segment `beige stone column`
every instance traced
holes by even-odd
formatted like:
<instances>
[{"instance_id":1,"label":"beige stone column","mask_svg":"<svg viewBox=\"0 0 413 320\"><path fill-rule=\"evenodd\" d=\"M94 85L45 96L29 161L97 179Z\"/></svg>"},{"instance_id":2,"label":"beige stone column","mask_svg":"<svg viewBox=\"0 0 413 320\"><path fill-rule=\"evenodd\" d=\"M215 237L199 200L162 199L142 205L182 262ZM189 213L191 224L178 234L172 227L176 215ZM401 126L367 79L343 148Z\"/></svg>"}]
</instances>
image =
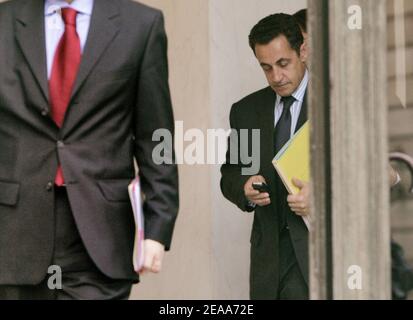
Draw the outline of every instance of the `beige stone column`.
<instances>
[{"instance_id":1,"label":"beige stone column","mask_svg":"<svg viewBox=\"0 0 413 320\"><path fill-rule=\"evenodd\" d=\"M313 233L311 239L311 276L312 298L357 299L390 299L390 265L389 194L387 163L386 30L386 2L382 0L369 0L309 1L311 27L321 33L313 33L312 46L323 51L313 52L311 94L310 112L313 119L313 164L315 216ZM320 38L326 30L330 32L326 35L327 42L321 42Z\"/></svg>"}]
</instances>

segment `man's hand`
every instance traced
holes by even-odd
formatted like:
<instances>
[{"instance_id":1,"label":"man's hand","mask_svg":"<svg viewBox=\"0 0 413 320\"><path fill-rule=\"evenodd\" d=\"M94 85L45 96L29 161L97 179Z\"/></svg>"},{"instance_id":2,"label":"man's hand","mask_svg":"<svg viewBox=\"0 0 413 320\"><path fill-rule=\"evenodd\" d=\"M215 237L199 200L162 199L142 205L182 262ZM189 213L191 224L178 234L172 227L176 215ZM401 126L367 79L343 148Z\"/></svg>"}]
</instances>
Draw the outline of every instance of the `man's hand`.
<instances>
[{"instance_id":1,"label":"man's hand","mask_svg":"<svg viewBox=\"0 0 413 320\"><path fill-rule=\"evenodd\" d=\"M164 255L165 249L164 245L154 240L146 239L144 242L144 262L142 270L141 269L140 274L143 274L149 272L155 273L159 273L162 268L162 263Z\"/></svg>"},{"instance_id":2,"label":"man's hand","mask_svg":"<svg viewBox=\"0 0 413 320\"><path fill-rule=\"evenodd\" d=\"M310 190L309 183L301 181L301 180L294 178L293 178L292 182L296 187L300 189L299 193L295 195L289 195L287 198L288 203L292 211L296 213L297 215L301 216L305 216L309 215L310 199Z\"/></svg>"},{"instance_id":3,"label":"man's hand","mask_svg":"<svg viewBox=\"0 0 413 320\"><path fill-rule=\"evenodd\" d=\"M252 184L255 183L266 183L264 177L260 176L251 176L247 181L244 186L244 192L247 199L251 202L261 207L269 205L271 203L270 196L268 193L261 193L257 190L254 190Z\"/></svg>"}]
</instances>

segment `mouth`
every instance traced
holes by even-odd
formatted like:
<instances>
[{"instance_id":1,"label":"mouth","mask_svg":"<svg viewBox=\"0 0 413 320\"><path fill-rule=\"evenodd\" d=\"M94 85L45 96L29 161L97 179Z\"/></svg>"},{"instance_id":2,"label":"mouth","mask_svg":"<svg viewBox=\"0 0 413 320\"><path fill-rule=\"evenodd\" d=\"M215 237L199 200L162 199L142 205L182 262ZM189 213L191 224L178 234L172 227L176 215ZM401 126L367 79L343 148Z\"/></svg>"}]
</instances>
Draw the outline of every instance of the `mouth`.
<instances>
[{"instance_id":1,"label":"mouth","mask_svg":"<svg viewBox=\"0 0 413 320\"><path fill-rule=\"evenodd\" d=\"M279 89L283 88L289 85L289 83L283 83L285 84L280 84L274 85L274 88Z\"/></svg>"}]
</instances>

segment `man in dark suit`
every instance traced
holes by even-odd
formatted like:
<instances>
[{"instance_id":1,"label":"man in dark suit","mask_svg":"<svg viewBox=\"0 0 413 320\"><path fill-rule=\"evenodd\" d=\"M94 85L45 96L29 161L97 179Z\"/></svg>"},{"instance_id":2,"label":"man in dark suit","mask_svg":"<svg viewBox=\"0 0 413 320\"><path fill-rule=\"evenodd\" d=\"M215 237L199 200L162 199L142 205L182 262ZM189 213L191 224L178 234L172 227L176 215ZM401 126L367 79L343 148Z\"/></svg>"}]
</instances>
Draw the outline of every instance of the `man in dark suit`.
<instances>
[{"instance_id":1,"label":"man in dark suit","mask_svg":"<svg viewBox=\"0 0 413 320\"><path fill-rule=\"evenodd\" d=\"M160 272L164 250L169 250L178 207L178 187L177 166L169 164L156 165L151 152L157 144L151 137L157 128L168 129L173 135L174 123L168 83L167 42L161 12L129 0L22 0L0 3L0 299L127 299L133 283L140 279L132 264L135 227L127 187L135 177L134 158L137 162L142 188L145 195L145 261L143 271ZM165 157L174 158L173 146L165 150ZM57 284L60 274L62 288ZM49 281L52 274L55 281Z\"/></svg>"},{"instance_id":2,"label":"man in dark suit","mask_svg":"<svg viewBox=\"0 0 413 320\"><path fill-rule=\"evenodd\" d=\"M250 294L252 299L308 299L308 231L301 216L308 215L309 203L309 184L295 179L294 184L301 189L298 195L289 195L272 165L272 160L275 155L290 138L307 120L306 101L306 93L308 81L308 73L306 66L307 52L300 29L296 22L289 14L275 14L263 19L253 28L249 37L250 45L265 74L270 86L248 96L233 105L230 114L230 126L236 134L230 136L226 162L222 167L221 189L225 197L245 212L255 211L251 240ZM256 175L242 175L246 166L239 161L242 153L248 154L257 149L252 147L252 129L260 129L260 154L251 156L260 163L260 168ZM265 183L270 190L262 192L253 189L253 183ZM249 143L240 140L242 130L249 130ZM240 148L233 148L234 143Z\"/></svg>"}]
</instances>

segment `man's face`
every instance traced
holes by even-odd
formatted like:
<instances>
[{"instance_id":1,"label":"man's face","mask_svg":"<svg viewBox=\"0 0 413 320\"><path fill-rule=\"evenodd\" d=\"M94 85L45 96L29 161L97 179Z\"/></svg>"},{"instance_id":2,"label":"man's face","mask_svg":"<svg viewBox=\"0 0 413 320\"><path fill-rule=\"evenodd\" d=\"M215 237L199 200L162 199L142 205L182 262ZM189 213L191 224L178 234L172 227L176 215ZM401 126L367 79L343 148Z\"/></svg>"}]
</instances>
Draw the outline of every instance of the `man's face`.
<instances>
[{"instance_id":1,"label":"man's face","mask_svg":"<svg viewBox=\"0 0 413 320\"><path fill-rule=\"evenodd\" d=\"M284 35L280 35L269 43L265 45L256 44L255 49L255 53L258 61L263 69L269 84L277 94L283 97L290 96L299 86L304 76L306 68L305 64L307 57L306 46L303 44L300 51L300 56L291 47L287 39Z\"/></svg>"}]
</instances>

